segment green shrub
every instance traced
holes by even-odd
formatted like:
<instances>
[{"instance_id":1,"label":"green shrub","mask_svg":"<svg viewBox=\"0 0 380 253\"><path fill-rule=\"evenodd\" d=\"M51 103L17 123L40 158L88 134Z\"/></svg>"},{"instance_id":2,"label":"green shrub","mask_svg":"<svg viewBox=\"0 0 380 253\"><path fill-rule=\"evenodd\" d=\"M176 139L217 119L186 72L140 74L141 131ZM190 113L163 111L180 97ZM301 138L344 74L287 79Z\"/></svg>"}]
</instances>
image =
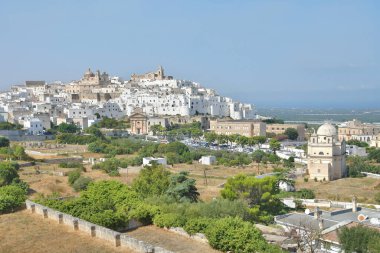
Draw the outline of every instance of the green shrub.
<instances>
[{"instance_id":1,"label":"green shrub","mask_svg":"<svg viewBox=\"0 0 380 253\"><path fill-rule=\"evenodd\" d=\"M9 139L8 139L4 137L0 136L0 147L9 147L10 142Z\"/></svg>"},{"instance_id":2,"label":"green shrub","mask_svg":"<svg viewBox=\"0 0 380 253\"><path fill-rule=\"evenodd\" d=\"M19 178L17 171L19 169L19 165L17 163L11 162L0 162L0 187L3 186L11 184L13 181L14 180Z\"/></svg>"},{"instance_id":3,"label":"green shrub","mask_svg":"<svg viewBox=\"0 0 380 253\"><path fill-rule=\"evenodd\" d=\"M118 230L126 227L129 220L128 213L141 203L141 200L137 193L131 190L129 186L120 182L108 180L110 181L99 181L90 183L86 190L82 191L79 197L71 199L62 200L49 198L42 198L38 200L38 203L45 205L60 211L102 226L109 228Z\"/></svg>"},{"instance_id":4,"label":"green shrub","mask_svg":"<svg viewBox=\"0 0 380 253\"><path fill-rule=\"evenodd\" d=\"M166 228L175 227L182 227L185 225L186 221L185 217L182 216L178 214L168 213L164 213L166 214L159 214L154 217L153 222L155 225L162 228L163 227L168 227Z\"/></svg>"},{"instance_id":5,"label":"green shrub","mask_svg":"<svg viewBox=\"0 0 380 253\"><path fill-rule=\"evenodd\" d=\"M11 184L12 185L14 185L24 190L25 194L27 194L29 189L29 184L23 181L18 178L14 178Z\"/></svg>"},{"instance_id":6,"label":"green shrub","mask_svg":"<svg viewBox=\"0 0 380 253\"><path fill-rule=\"evenodd\" d=\"M61 133L56 136L56 141L57 139L58 143L72 144L78 144L83 145L88 144L94 142L98 140L98 137L91 135L81 135L69 133Z\"/></svg>"},{"instance_id":7,"label":"green shrub","mask_svg":"<svg viewBox=\"0 0 380 253\"><path fill-rule=\"evenodd\" d=\"M58 166L58 167L63 168L77 168L83 170L84 170L84 167L82 163L76 162L62 162L64 163L60 163Z\"/></svg>"},{"instance_id":8,"label":"green shrub","mask_svg":"<svg viewBox=\"0 0 380 253\"><path fill-rule=\"evenodd\" d=\"M73 189L78 192L83 190L87 189L88 184L93 181L91 180L93 179L86 177L80 176L79 178L75 180L75 181L72 185Z\"/></svg>"},{"instance_id":9,"label":"green shrub","mask_svg":"<svg viewBox=\"0 0 380 253\"><path fill-rule=\"evenodd\" d=\"M138 220L139 221L146 225L152 224L154 217L160 213L160 211L159 207L152 205L144 203L140 203L142 204L137 205L134 209L129 212L129 218Z\"/></svg>"},{"instance_id":10,"label":"green shrub","mask_svg":"<svg viewBox=\"0 0 380 253\"><path fill-rule=\"evenodd\" d=\"M349 227L345 226L338 231L339 241L342 246L342 250L345 252L351 252L366 253L379 252L380 248L380 232L376 229L365 226L360 225L358 226Z\"/></svg>"},{"instance_id":11,"label":"green shrub","mask_svg":"<svg viewBox=\"0 0 380 253\"><path fill-rule=\"evenodd\" d=\"M256 228L250 222L245 222L239 218L226 217L215 221L212 226L208 226L205 232L207 238L211 246L216 249L226 252L231 251L235 253L245 253L260 252L264 249L267 244L260 231Z\"/></svg>"},{"instance_id":12,"label":"green shrub","mask_svg":"<svg viewBox=\"0 0 380 253\"><path fill-rule=\"evenodd\" d=\"M8 185L6 186L0 187L0 213L3 213L13 211L22 205L26 199L25 190L15 185Z\"/></svg>"},{"instance_id":13,"label":"green shrub","mask_svg":"<svg viewBox=\"0 0 380 253\"><path fill-rule=\"evenodd\" d=\"M187 220L187 221L184 227L183 227L185 231L191 235L198 233L204 233L207 228L214 223L214 219L202 217L199 218L194 218Z\"/></svg>"},{"instance_id":14,"label":"green shrub","mask_svg":"<svg viewBox=\"0 0 380 253\"><path fill-rule=\"evenodd\" d=\"M147 166L142 169L139 174L137 178L133 181L132 188L141 196L145 198L151 196L161 195L165 194L168 189L170 182L170 172L163 167L156 165Z\"/></svg>"},{"instance_id":15,"label":"green shrub","mask_svg":"<svg viewBox=\"0 0 380 253\"><path fill-rule=\"evenodd\" d=\"M306 199L314 199L315 197L314 191L310 189L305 189L303 188L296 192L296 193L299 198Z\"/></svg>"},{"instance_id":16,"label":"green shrub","mask_svg":"<svg viewBox=\"0 0 380 253\"><path fill-rule=\"evenodd\" d=\"M375 202L378 204L380 204L380 192L377 192L374 197Z\"/></svg>"},{"instance_id":17,"label":"green shrub","mask_svg":"<svg viewBox=\"0 0 380 253\"><path fill-rule=\"evenodd\" d=\"M126 167L128 166L127 161L114 158L109 158L103 162L96 164L92 166L92 169L99 169L105 171L108 175L113 176L119 176L119 167L127 168Z\"/></svg>"},{"instance_id":18,"label":"green shrub","mask_svg":"<svg viewBox=\"0 0 380 253\"><path fill-rule=\"evenodd\" d=\"M68 173L68 181L71 186L75 183L75 182L81 175L81 171L79 170L75 170Z\"/></svg>"}]
</instances>

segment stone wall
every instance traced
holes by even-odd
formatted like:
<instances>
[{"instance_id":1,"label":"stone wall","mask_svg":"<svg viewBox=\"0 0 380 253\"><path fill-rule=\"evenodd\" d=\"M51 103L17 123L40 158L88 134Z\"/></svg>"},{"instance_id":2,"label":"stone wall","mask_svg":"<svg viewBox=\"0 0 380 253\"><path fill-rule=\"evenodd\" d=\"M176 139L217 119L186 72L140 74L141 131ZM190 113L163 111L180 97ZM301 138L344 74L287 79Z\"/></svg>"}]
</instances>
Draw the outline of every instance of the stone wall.
<instances>
[{"instance_id":1,"label":"stone wall","mask_svg":"<svg viewBox=\"0 0 380 253\"><path fill-rule=\"evenodd\" d=\"M83 163L83 158L81 157L68 157L66 158L57 158L47 159L43 159L44 164L45 163L52 164L57 164L70 162L75 163Z\"/></svg>"},{"instance_id":2,"label":"stone wall","mask_svg":"<svg viewBox=\"0 0 380 253\"><path fill-rule=\"evenodd\" d=\"M54 139L56 137L53 135L26 135L26 131L24 130L0 130L0 136L1 136L5 137L11 141L42 141Z\"/></svg>"},{"instance_id":3,"label":"stone wall","mask_svg":"<svg viewBox=\"0 0 380 253\"><path fill-rule=\"evenodd\" d=\"M116 247L125 247L134 250L138 252L147 253L174 253L172 252L160 247L152 245L143 241L138 240L126 234L122 234L116 231L103 227L67 214L54 210L50 208L31 201L26 199L26 208L32 212L38 214L42 216L56 221L57 223L66 225L70 227L74 230L82 231L86 233L90 236L99 238L107 241L112 243ZM131 226L137 225L134 222Z\"/></svg>"},{"instance_id":4,"label":"stone wall","mask_svg":"<svg viewBox=\"0 0 380 253\"><path fill-rule=\"evenodd\" d=\"M302 203L302 204L308 207L312 207L333 208L341 208L345 209L352 208L352 202L343 202L335 201L320 199L299 199ZM295 204L294 200L297 200L293 198L284 198L280 200L286 205L292 208L295 208ZM369 205L373 206L378 210L380 210L380 205L373 204L357 203L359 207L360 206L364 207Z\"/></svg>"}]
</instances>

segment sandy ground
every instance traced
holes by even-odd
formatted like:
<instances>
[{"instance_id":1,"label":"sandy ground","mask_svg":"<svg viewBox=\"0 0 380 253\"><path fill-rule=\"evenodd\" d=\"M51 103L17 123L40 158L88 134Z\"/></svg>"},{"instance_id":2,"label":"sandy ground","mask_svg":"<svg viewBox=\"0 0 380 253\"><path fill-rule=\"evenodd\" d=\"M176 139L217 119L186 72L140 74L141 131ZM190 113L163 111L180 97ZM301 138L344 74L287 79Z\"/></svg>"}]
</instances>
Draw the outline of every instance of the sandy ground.
<instances>
[{"instance_id":1,"label":"sandy ground","mask_svg":"<svg viewBox=\"0 0 380 253\"><path fill-rule=\"evenodd\" d=\"M130 235L137 239L143 240L150 243L178 253L197 253L195 252L204 253L215 253L220 252L213 249L207 244L196 241L163 229L153 226L147 226L141 227L126 234Z\"/></svg>"},{"instance_id":2,"label":"sandy ground","mask_svg":"<svg viewBox=\"0 0 380 253\"><path fill-rule=\"evenodd\" d=\"M72 230L66 226L57 224L56 222L48 219L44 219L37 215L32 214L25 210L14 213L0 215L0 253L73 253L115 253L119 252L130 253L136 253L126 248L116 248L108 242L97 238L92 238L82 232Z\"/></svg>"}]
</instances>

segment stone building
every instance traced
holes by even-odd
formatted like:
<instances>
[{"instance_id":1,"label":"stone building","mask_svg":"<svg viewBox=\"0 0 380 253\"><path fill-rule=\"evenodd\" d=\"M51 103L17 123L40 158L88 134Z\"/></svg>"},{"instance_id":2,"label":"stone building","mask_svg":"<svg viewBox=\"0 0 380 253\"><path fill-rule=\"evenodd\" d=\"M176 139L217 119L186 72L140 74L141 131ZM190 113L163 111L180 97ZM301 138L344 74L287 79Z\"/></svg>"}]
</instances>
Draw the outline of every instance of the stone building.
<instances>
[{"instance_id":1,"label":"stone building","mask_svg":"<svg viewBox=\"0 0 380 253\"><path fill-rule=\"evenodd\" d=\"M298 136L297 140L300 141L306 140L305 139L305 125L303 124L267 124L266 127L266 132L269 133L275 133L276 135L285 133L286 129L291 128L293 128L297 130Z\"/></svg>"},{"instance_id":2,"label":"stone building","mask_svg":"<svg viewBox=\"0 0 380 253\"><path fill-rule=\"evenodd\" d=\"M145 113L144 114L141 108L137 108L134 112L129 118L131 126L131 133L134 134L147 134L148 132L148 125L147 123L148 119Z\"/></svg>"},{"instance_id":3,"label":"stone building","mask_svg":"<svg viewBox=\"0 0 380 253\"><path fill-rule=\"evenodd\" d=\"M338 126L338 139L339 141L346 140L346 141L351 140L357 140L365 142L370 143L373 138L377 135L380 134L380 125L363 123L358 120L354 119L354 120L346 122Z\"/></svg>"},{"instance_id":4,"label":"stone building","mask_svg":"<svg viewBox=\"0 0 380 253\"><path fill-rule=\"evenodd\" d=\"M374 136L371 141L370 146L372 147L376 147L376 148L380 147L380 134L378 134Z\"/></svg>"},{"instance_id":5,"label":"stone building","mask_svg":"<svg viewBox=\"0 0 380 253\"><path fill-rule=\"evenodd\" d=\"M346 176L347 172L346 161L346 145L344 140L341 142L338 140L336 128L328 122L318 128L317 133L313 133L310 138L308 144L308 171L311 179L323 180L327 180L329 181L339 179Z\"/></svg>"},{"instance_id":6,"label":"stone building","mask_svg":"<svg viewBox=\"0 0 380 253\"><path fill-rule=\"evenodd\" d=\"M149 81L156 80L170 80L174 78L171 76L165 76L164 73L164 68L163 70L162 66L159 66L158 70L153 72L150 72L143 74L140 75L134 74L131 75L131 80L134 81L151 80Z\"/></svg>"},{"instance_id":7,"label":"stone building","mask_svg":"<svg viewBox=\"0 0 380 253\"><path fill-rule=\"evenodd\" d=\"M265 136L266 134L265 129L266 131L266 124L260 121L254 120L213 120L211 121L210 122L210 130L216 132L214 133L219 134L230 135L237 134L248 137L259 136Z\"/></svg>"}]
</instances>

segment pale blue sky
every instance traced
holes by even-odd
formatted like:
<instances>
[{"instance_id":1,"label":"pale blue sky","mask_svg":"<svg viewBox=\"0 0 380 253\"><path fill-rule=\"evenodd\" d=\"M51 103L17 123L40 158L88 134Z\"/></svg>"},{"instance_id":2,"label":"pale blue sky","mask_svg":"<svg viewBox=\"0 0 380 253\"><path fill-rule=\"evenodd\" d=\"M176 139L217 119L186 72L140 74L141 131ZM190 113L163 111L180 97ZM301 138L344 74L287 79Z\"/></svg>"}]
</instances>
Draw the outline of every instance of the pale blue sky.
<instances>
[{"instance_id":1,"label":"pale blue sky","mask_svg":"<svg viewBox=\"0 0 380 253\"><path fill-rule=\"evenodd\" d=\"M61 80L66 81L78 79L88 67L107 71L111 74L128 78L132 72L138 73L156 69L159 64L163 65L167 73L181 79L188 79L196 81L207 87L214 88L222 94L263 107L279 106L286 107L315 107L380 108L380 1L351 0L304 0L300 1L268 0L257 1L253 0L150 0L123 1L109 0L44 0L0 0L0 87L3 91L12 84L21 83L25 80Z\"/></svg>"}]
</instances>

